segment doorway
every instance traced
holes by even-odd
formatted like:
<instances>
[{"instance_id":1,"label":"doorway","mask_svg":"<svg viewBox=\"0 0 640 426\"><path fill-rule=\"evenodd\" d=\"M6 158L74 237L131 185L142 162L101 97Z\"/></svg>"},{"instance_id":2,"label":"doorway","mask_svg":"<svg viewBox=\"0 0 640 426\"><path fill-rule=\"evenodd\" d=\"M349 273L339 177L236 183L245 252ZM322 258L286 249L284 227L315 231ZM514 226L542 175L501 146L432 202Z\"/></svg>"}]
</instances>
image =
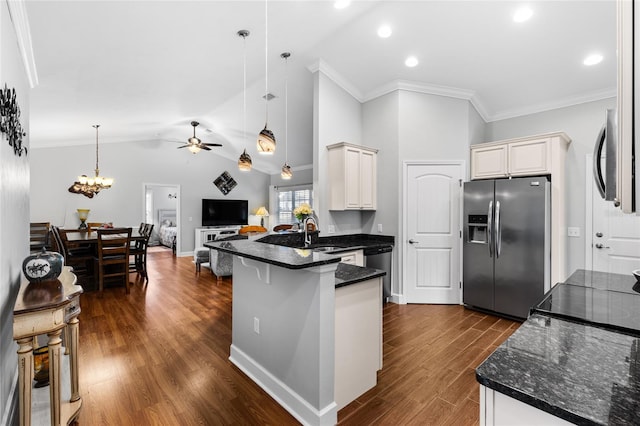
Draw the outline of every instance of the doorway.
<instances>
[{"instance_id":1,"label":"doorway","mask_svg":"<svg viewBox=\"0 0 640 426\"><path fill-rule=\"evenodd\" d=\"M464 162L429 162L411 163L407 162L404 166L404 180L403 185L405 189L403 205L404 219L402 248L403 252L403 285L407 303L461 304L461 220L462 182L464 178Z\"/></svg>"},{"instance_id":2,"label":"doorway","mask_svg":"<svg viewBox=\"0 0 640 426\"><path fill-rule=\"evenodd\" d=\"M587 155L587 174L586 178L587 198L587 231L585 261L586 268L598 271L630 275L631 271L640 268L640 216L633 214L623 214L619 208L615 207L612 202L603 200L593 182L593 178L590 173L593 155Z\"/></svg>"},{"instance_id":3,"label":"doorway","mask_svg":"<svg viewBox=\"0 0 640 426\"><path fill-rule=\"evenodd\" d=\"M169 249L173 249L173 237L175 234L175 246L176 250L175 254L179 256L181 244L180 229L181 206L180 199L180 185L176 184L143 183L143 187L144 223L154 223L154 228L149 244L152 246L163 246Z\"/></svg>"}]
</instances>

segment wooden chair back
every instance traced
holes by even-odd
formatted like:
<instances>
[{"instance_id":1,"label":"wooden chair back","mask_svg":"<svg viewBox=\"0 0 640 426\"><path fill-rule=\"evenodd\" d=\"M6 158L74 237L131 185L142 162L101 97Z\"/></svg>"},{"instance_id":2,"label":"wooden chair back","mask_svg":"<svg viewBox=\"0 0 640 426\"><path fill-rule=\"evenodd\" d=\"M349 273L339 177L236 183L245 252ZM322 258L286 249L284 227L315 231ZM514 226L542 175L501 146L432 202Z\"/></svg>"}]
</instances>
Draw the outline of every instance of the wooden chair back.
<instances>
[{"instance_id":1,"label":"wooden chair back","mask_svg":"<svg viewBox=\"0 0 640 426\"><path fill-rule=\"evenodd\" d=\"M40 251L45 247L50 248L49 246L50 222L30 222L30 253L36 253Z\"/></svg>"},{"instance_id":2,"label":"wooden chair back","mask_svg":"<svg viewBox=\"0 0 640 426\"><path fill-rule=\"evenodd\" d=\"M106 278L120 278L124 280L127 295L130 291L129 276L129 263L131 236L132 228L111 228L109 229L97 229L97 236L98 268L99 290L102 295L104 287L104 282Z\"/></svg>"},{"instance_id":3,"label":"wooden chair back","mask_svg":"<svg viewBox=\"0 0 640 426\"><path fill-rule=\"evenodd\" d=\"M291 224L279 224L281 225L276 225L273 229L273 231L278 232L276 231L288 230L292 228L294 226Z\"/></svg>"}]
</instances>

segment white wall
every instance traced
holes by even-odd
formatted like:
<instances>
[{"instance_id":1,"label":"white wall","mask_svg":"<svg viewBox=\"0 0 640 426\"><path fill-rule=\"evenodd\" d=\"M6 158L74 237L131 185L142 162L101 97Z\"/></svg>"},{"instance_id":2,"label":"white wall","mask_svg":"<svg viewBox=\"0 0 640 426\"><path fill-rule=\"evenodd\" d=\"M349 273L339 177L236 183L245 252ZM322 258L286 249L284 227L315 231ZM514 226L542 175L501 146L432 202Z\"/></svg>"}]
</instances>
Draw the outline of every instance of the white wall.
<instances>
[{"instance_id":1,"label":"white wall","mask_svg":"<svg viewBox=\"0 0 640 426\"><path fill-rule=\"evenodd\" d=\"M323 201L329 199L326 174L328 169L326 146L340 142L347 142L364 145L362 138L362 106L358 101L319 70L314 75L314 159L313 168L314 208L320 220L319 228L324 235L328 235L328 225L334 225L336 234L349 234L362 232L361 214L357 211L340 212L336 211L329 211Z\"/></svg>"},{"instance_id":2,"label":"white wall","mask_svg":"<svg viewBox=\"0 0 640 426\"><path fill-rule=\"evenodd\" d=\"M579 238L567 237L566 272L569 275L577 269L584 268L585 262L584 258L586 239L584 235L585 227L585 187L586 179L592 179L590 172L585 169L586 155L592 153L596 138L605 118L605 109L615 107L615 97L602 100L515 118L488 123L486 136L488 141L506 139L555 131L564 131L572 140L568 150L566 164L566 208L567 212L566 221L568 227L579 227L581 232Z\"/></svg>"},{"instance_id":3,"label":"white wall","mask_svg":"<svg viewBox=\"0 0 640 426\"><path fill-rule=\"evenodd\" d=\"M249 199L249 212L268 202L269 175L253 170L247 174L237 170L237 163L216 155L215 151L192 154L186 150L177 150L175 144L159 142L137 143L99 144L100 175L112 177L115 181L112 188L102 192L90 199L82 195L69 193L68 188L80 173L92 174L95 167L95 145L36 149L31 152L31 221L49 221L53 224L68 227L77 227L79 223L76 212L77 208L91 208L89 221L96 219L112 222L116 225L137 226L144 220L144 183L170 183L180 185L181 191L179 201L181 209L179 254L188 254L194 249L194 229L201 226L201 198L238 199ZM212 182L225 170L239 183L228 195L224 196ZM107 126L102 126L101 133L107 131Z\"/></svg>"},{"instance_id":4,"label":"white wall","mask_svg":"<svg viewBox=\"0 0 640 426\"><path fill-rule=\"evenodd\" d=\"M31 152L21 156L14 155L13 148L9 146L7 139L4 135L0 139L0 405L0 423L13 424L17 415L17 394L15 390L17 383L17 346L13 341L13 308L22 277L21 265L23 260L29 253L29 161L32 156ZM30 89L17 47L16 35L7 7L7 2L1 2L0 9L0 82L10 88L15 88L21 112L20 122L25 132L29 135L29 95ZM23 143L28 144L28 135Z\"/></svg>"}]
</instances>

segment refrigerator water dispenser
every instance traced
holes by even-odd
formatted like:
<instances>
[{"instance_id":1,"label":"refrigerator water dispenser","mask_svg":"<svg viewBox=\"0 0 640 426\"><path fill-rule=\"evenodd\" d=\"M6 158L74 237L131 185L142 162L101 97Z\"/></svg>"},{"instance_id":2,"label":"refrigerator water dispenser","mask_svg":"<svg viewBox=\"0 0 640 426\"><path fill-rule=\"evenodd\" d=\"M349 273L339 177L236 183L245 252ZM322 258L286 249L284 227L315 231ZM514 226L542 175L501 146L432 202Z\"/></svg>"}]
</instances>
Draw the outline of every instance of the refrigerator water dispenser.
<instances>
[{"instance_id":1,"label":"refrigerator water dispenser","mask_svg":"<svg viewBox=\"0 0 640 426\"><path fill-rule=\"evenodd\" d=\"M467 234L469 243L474 243L487 244L488 242L487 238L488 220L488 215L468 215L468 232Z\"/></svg>"}]
</instances>

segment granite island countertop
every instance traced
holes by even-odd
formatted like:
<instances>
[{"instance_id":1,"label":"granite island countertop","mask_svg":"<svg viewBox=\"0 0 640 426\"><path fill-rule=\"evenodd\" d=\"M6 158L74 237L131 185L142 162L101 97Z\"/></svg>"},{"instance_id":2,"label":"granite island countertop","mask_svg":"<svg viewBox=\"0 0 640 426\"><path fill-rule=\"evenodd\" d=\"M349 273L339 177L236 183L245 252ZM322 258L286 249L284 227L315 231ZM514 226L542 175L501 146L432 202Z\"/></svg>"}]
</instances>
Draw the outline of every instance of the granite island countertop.
<instances>
[{"instance_id":1,"label":"granite island countertop","mask_svg":"<svg viewBox=\"0 0 640 426\"><path fill-rule=\"evenodd\" d=\"M629 328L620 331L619 322L626 318L637 318L636 308L640 299L640 295L632 289L635 280L631 276L579 270L563 283L557 284L544 297L542 302L533 308L528 320L476 369L476 378L482 385L573 423L593 425L622 424L640 424L640 333Z\"/></svg>"},{"instance_id":2,"label":"granite island countertop","mask_svg":"<svg viewBox=\"0 0 640 426\"><path fill-rule=\"evenodd\" d=\"M333 263L338 263L335 275L337 288L374 278L383 276L387 273L380 270L341 263L339 254L328 254L307 249L295 248L247 240L226 241L205 243L206 247L235 255L289 269L303 269Z\"/></svg>"},{"instance_id":3,"label":"granite island countertop","mask_svg":"<svg viewBox=\"0 0 640 426\"><path fill-rule=\"evenodd\" d=\"M568 421L578 424L601 425L613 424L620 425L638 424L640 409L640 340L635 337L565 320L534 314L488 358L476 370L477 381L490 388Z\"/></svg>"}]
</instances>

